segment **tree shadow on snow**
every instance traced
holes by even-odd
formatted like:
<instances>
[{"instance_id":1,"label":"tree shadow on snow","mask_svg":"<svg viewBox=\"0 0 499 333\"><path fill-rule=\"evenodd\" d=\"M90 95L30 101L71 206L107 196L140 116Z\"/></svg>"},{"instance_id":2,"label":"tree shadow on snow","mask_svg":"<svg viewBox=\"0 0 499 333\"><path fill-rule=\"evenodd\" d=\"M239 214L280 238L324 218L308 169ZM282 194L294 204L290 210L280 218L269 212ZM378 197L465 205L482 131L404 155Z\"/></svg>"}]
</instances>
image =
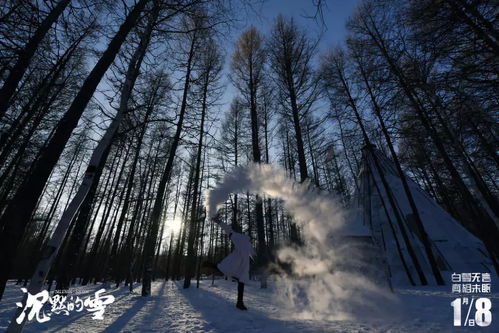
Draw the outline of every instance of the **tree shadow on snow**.
<instances>
[{"instance_id":1,"label":"tree shadow on snow","mask_svg":"<svg viewBox=\"0 0 499 333\"><path fill-rule=\"evenodd\" d=\"M213 291L213 287L209 287L201 285L199 289L192 287L188 289L183 289L178 285L179 290L182 294L206 321L203 331L227 332L252 331L258 332L262 331L269 332L282 332L290 330L288 326L289 322L271 318L266 314L252 307L251 301L245 302L249 309L248 311L241 311L235 307L236 299L236 284L234 284L234 292L231 299L226 298ZM296 328L296 323L293 323L293 328Z\"/></svg>"},{"instance_id":2,"label":"tree shadow on snow","mask_svg":"<svg viewBox=\"0 0 499 333\"><path fill-rule=\"evenodd\" d=\"M135 297L135 303L130 307L102 332L105 333L111 333L120 332L135 316L140 310L144 309L145 305L150 302L153 302L154 304L151 310L143 319L144 323L150 322L152 318L162 306L163 294L166 283L162 283L161 287L158 292L153 292L159 296L152 295L154 296L145 297L139 296Z\"/></svg>"}]
</instances>

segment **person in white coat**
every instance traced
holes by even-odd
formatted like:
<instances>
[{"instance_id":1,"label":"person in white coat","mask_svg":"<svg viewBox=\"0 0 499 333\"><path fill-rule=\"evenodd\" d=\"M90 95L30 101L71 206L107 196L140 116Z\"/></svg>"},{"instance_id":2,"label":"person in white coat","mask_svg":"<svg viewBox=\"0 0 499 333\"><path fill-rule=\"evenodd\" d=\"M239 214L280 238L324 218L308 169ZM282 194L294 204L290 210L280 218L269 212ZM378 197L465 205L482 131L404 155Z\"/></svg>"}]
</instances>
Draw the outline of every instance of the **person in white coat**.
<instances>
[{"instance_id":1,"label":"person in white coat","mask_svg":"<svg viewBox=\"0 0 499 333\"><path fill-rule=\"evenodd\" d=\"M241 310L247 310L247 309L243 302L244 290L244 286L249 280L249 272L250 260L255 254L255 253L251 245L250 238L246 235L235 231L228 225L222 222L218 219L213 220L220 225L220 226L229 237L234 245L234 250L217 265L204 265L214 268L222 274L237 281L238 283L238 293L236 307Z\"/></svg>"}]
</instances>

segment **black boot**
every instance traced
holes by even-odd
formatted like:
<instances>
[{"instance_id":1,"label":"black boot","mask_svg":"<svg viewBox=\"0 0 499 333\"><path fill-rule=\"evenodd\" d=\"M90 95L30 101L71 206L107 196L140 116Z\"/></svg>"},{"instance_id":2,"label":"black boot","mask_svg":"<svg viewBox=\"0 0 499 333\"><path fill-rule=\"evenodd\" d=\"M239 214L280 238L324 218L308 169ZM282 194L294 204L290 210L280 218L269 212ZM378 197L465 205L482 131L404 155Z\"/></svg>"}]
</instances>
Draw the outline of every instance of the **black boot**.
<instances>
[{"instance_id":1,"label":"black boot","mask_svg":"<svg viewBox=\"0 0 499 333\"><path fill-rule=\"evenodd\" d=\"M237 300L236 307L241 310L247 310L247 308L244 304L243 301L244 287L244 283L238 282L238 295Z\"/></svg>"}]
</instances>

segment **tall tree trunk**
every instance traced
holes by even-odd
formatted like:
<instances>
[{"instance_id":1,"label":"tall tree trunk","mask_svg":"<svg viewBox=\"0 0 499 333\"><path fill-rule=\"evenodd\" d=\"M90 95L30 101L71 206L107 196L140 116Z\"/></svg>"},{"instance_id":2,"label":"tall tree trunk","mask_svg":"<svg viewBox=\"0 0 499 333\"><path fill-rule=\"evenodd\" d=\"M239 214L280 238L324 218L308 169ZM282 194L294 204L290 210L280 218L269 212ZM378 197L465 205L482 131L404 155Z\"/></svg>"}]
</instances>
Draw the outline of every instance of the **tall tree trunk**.
<instances>
[{"instance_id":1,"label":"tall tree trunk","mask_svg":"<svg viewBox=\"0 0 499 333\"><path fill-rule=\"evenodd\" d=\"M49 176L64 148L71 134L104 74L113 62L128 34L135 25L148 0L140 0L129 14L109 44L107 48L83 84L68 110L61 120L47 148L40 158L31 174L21 186L4 213L1 220L6 222L0 241L0 261L5 263L0 275L0 295L3 295L6 283L9 278L18 244L30 216L35 208L38 199ZM78 192L80 198L87 196L88 188ZM86 179L94 176L95 170L87 170ZM61 230L62 239L68 227L62 227L66 230ZM100 158L104 151L103 147L96 158ZM80 202L71 207L72 210L79 207ZM72 218L72 211L64 218ZM23 325L18 325L20 330ZM47 260L51 257L49 253Z\"/></svg>"},{"instance_id":2,"label":"tall tree trunk","mask_svg":"<svg viewBox=\"0 0 499 333\"><path fill-rule=\"evenodd\" d=\"M0 90L0 119L2 118L10 105L11 99L28 67L34 55L40 44L46 35L50 28L63 12L70 2L72 0L61 0L51 11L42 22L28 42L19 53L17 61L11 70L2 87Z\"/></svg>"},{"instance_id":3,"label":"tall tree trunk","mask_svg":"<svg viewBox=\"0 0 499 333\"><path fill-rule=\"evenodd\" d=\"M272 250L274 246L275 242L274 235L274 229L272 211L272 198L267 198L266 202L266 206L267 210L266 217L268 231L269 249ZM264 130L265 152L265 161L268 165L270 163L269 152L269 115L268 106L264 104L264 122L263 126ZM269 253L270 256L273 257L273 253ZM237 194L236 197L237 200Z\"/></svg>"},{"instance_id":4,"label":"tall tree trunk","mask_svg":"<svg viewBox=\"0 0 499 333\"><path fill-rule=\"evenodd\" d=\"M154 23L156 19L156 15L152 15L147 26L146 30L142 35L139 45L132 56L129 63L127 72L125 76L125 81L120 98L120 102L117 117L119 122L128 110L128 106L132 91L139 73L139 70L147 48ZM76 225L69 246L67 253L65 266L67 266L63 273L64 276L60 278L62 289L69 286L69 281L72 277L72 273L74 265L77 261L81 244L88 220L85 218L77 218ZM100 159L96 174L89 194L94 195L100 179L101 173L108 156L112 140L111 140L106 151ZM115 235L118 236L121 229L122 219L118 223L118 230ZM111 263L115 253L112 250L110 255ZM86 207L87 197L81 207ZM135 169L135 163L132 167L133 172ZM93 198L88 198L89 204ZM123 209L127 209L126 203ZM129 183L133 182L129 178ZM145 131L143 129L141 133ZM149 115L149 110L147 115Z\"/></svg>"},{"instance_id":5,"label":"tall tree trunk","mask_svg":"<svg viewBox=\"0 0 499 333\"><path fill-rule=\"evenodd\" d=\"M474 217L476 223L480 224L480 228L476 229L481 231L479 236L484 242L487 249L492 255L492 260L497 271L499 271L499 266L496 258L499 257L499 246L497 240L499 237L499 231L493 219L489 216L488 212L484 211L476 201L475 197L470 192L453 163L443 143L430 120L426 114L420 102L408 83L407 79L395 61L390 55L383 39L372 17L369 17L369 23L365 17L363 23L370 37L381 52L387 63L392 73L396 78L406 96L415 110L423 126L432 139L433 142L444 162L455 184L459 187L460 193L463 197L465 203L469 208Z\"/></svg>"},{"instance_id":6,"label":"tall tree trunk","mask_svg":"<svg viewBox=\"0 0 499 333\"><path fill-rule=\"evenodd\" d=\"M347 95L350 106L353 112L358 125L360 128L365 143L365 147L373 161L376 169L381 180L384 190L396 219L405 244L408 252L412 260L422 285L427 285L427 280L411 243L405 228L402 216L401 216L396 202L378 159L373 150L373 145L372 145L355 102L351 94L351 90L346 80L340 64L336 63L335 65L338 76Z\"/></svg>"},{"instance_id":7,"label":"tall tree trunk","mask_svg":"<svg viewBox=\"0 0 499 333\"><path fill-rule=\"evenodd\" d=\"M405 175L401 167L398 157L396 153L390 136L381 113L380 107L377 102L362 64L358 60L357 64L371 100L373 108L381 127L384 136L400 178L413 215L415 219L417 230L419 231L419 235L424 247L426 255L429 261L433 275L438 285L446 285L439 270L437 264L429 237L425 229L420 215Z\"/></svg>"},{"instance_id":8,"label":"tall tree trunk","mask_svg":"<svg viewBox=\"0 0 499 333\"><path fill-rule=\"evenodd\" d=\"M308 172L305 154L305 152L302 131L299 112L297 102L296 94L292 78L290 78L288 84L289 95L291 103L293 123L297 145L298 161L300 173L300 182L304 182L308 177ZM292 77L292 74L287 74L291 77Z\"/></svg>"},{"instance_id":9,"label":"tall tree trunk","mask_svg":"<svg viewBox=\"0 0 499 333\"><path fill-rule=\"evenodd\" d=\"M194 271L195 257L194 244L196 240L197 230L199 221L198 212L198 199L201 162L203 149L204 127L207 108L207 97L209 81L209 70L207 70L205 80L203 86L203 90L202 105L199 138L196 156L196 163L194 168L193 191L193 198L191 208L187 253L187 257L184 281L183 288L189 288Z\"/></svg>"},{"instance_id":10,"label":"tall tree trunk","mask_svg":"<svg viewBox=\"0 0 499 333\"><path fill-rule=\"evenodd\" d=\"M143 256L144 262L143 273L142 296L151 296L151 282L153 271L154 253L159 226L160 218L163 207L163 201L167 184L170 180L173 167L173 164L183 128L183 123L187 106L187 99L190 85L192 65L195 52L195 48L197 41L196 31L192 38L187 62L185 80L181 107L175 135L172 140L166 165L162 174L152 212L148 222L149 224L149 230L147 234Z\"/></svg>"},{"instance_id":11,"label":"tall tree trunk","mask_svg":"<svg viewBox=\"0 0 499 333\"><path fill-rule=\"evenodd\" d=\"M457 15L459 17L471 28L478 38L484 41L491 50L495 53L496 57L499 57L499 34L488 21L483 18L478 12L478 11L464 1L460 0L446 0ZM487 30L493 35L493 38L478 24L470 17L467 12L471 13L477 19L486 26ZM462 4L465 8L460 8Z\"/></svg>"},{"instance_id":12,"label":"tall tree trunk","mask_svg":"<svg viewBox=\"0 0 499 333\"><path fill-rule=\"evenodd\" d=\"M256 88L253 81L253 72L250 68L250 82L249 86L250 94L250 105L251 127L252 144L253 162L260 164L261 162L261 155L259 143L259 134L258 127L259 129L258 119L256 97ZM260 196L256 195L255 211L256 217L256 223L258 244L257 251L258 265L262 270L268 261L268 250L266 245L263 206L262 200ZM262 288L267 286L262 278Z\"/></svg>"}]
</instances>

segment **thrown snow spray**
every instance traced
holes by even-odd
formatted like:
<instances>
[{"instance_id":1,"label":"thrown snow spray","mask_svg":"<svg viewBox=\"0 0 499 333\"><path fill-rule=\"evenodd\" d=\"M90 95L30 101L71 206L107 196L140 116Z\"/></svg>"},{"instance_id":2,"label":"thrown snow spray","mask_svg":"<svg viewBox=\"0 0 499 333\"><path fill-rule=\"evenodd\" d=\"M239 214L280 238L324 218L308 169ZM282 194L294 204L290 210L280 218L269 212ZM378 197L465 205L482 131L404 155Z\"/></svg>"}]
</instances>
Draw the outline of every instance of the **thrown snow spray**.
<instances>
[{"instance_id":1,"label":"thrown snow spray","mask_svg":"<svg viewBox=\"0 0 499 333\"><path fill-rule=\"evenodd\" d=\"M311 190L308 184L299 184L288 178L283 170L267 165L251 165L247 167L238 167L226 175L216 188L210 191L207 197L208 214L211 218L216 215L217 207L228 199L230 194L247 191L282 199L286 210L293 215L295 221L300 227L304 245L299 247L289 246L278 249L277 258L281 261L291 265L291 274L284 274L277 277L276 286L277 297L292 311L295 319L328 319L332 320L355 319L360 317L364 320L368 318L379 319L389 312L392 317L397 298L389 291L385 283L376 281L364 274L366 262L361 254L345 240L344 234L345 224L348 219L347 212L333 197Z\"/></svg>"}]
</instances>

